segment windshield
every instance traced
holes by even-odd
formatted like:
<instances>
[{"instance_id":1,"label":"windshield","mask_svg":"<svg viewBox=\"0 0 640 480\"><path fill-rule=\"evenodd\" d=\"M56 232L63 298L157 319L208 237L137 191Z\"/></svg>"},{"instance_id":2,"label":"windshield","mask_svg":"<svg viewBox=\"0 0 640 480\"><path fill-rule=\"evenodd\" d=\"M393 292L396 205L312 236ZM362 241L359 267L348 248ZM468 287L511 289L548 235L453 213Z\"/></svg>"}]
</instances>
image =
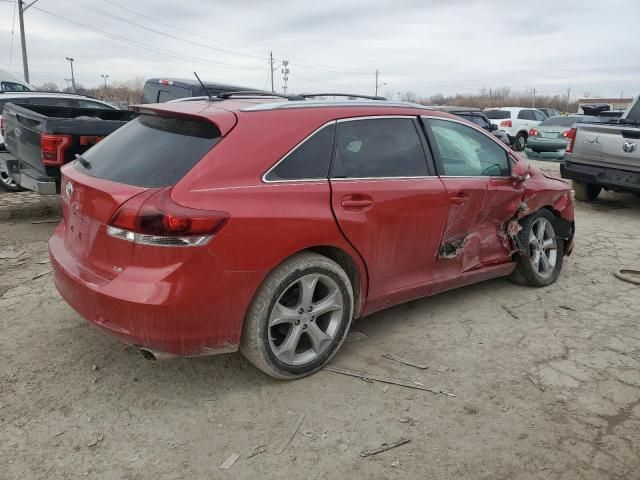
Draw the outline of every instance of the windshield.
<instances>
[{"instance_id":1,"label":"windshield","mask_svg":"<svg viewBox=\"0 0 640 480\"><path fill-rule=\"evenodd\" d=\"M486 116L490 119L507 119L511 118L511 113L510 111L502 110L485 110L484 112Z\"/></svg>"}]
</instances>

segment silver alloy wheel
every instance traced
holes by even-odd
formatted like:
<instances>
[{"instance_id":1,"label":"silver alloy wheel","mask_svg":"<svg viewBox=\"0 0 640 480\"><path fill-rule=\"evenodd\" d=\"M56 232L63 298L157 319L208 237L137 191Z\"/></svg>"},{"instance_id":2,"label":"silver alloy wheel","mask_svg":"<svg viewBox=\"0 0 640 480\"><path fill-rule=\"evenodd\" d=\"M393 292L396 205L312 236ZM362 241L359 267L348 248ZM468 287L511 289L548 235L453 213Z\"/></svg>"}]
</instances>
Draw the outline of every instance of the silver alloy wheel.
<instances>
[{"instance_id":1,"label":"silver alloy wheel","mask_svg":"<svg viewBox=\"0 0 640 480\"><path fill-rule=\"evenodd\" d=\"M533 269L539 276L546 278L552 275L557 261L557 249L555 232L550 222L545 217L540 217L532 223L529 239L529 249L530 257Z\"/></svg>"},{"instance_id":2,"label":"silver alloy wheel","mask_svg":"<svg viewBox=\"0 0 640 480\"><path fill-rule=\"evenodd\" d=\"M308 363L326 351L339 330L343 317L343 295L337 283L327 275L315 273L305 275L291 283L278 298L269 316L268 329L269 343L272 353L283 363L289 365L299 365Z\"/></svg>"},{"instance_id":3,"label":"silver alloy wheel","mask_svg":"<svg viewBox=\"0 0 640 480\"><path fill-rule=\"evenodd\" d=\"M525 137L523 135L519 135L516 141L516 148L519 152L520 151L524 150L526 143Z\"/></svg>"},{"instance_id":4,"label":"silver alloy wheel","mask_svg":"<svg viewBox=\"0 0 640 480\"><path fill-rule=\"evenodd\" d=\"M11 176L9 176L6 172L2 171L0 171L0 181L5 184L5 185L11 189L16 189L17 185Z\"/></svg>"}]
</instances>

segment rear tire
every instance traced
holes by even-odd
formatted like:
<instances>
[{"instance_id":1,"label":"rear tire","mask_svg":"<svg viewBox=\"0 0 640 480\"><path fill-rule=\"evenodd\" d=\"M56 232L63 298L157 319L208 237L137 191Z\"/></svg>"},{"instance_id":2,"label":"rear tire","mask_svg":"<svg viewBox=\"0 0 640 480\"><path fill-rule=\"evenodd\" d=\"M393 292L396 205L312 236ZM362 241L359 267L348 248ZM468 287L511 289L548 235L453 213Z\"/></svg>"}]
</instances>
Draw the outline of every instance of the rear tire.
<instances>
[{"instance_id":1,"label":"rear tire","mask_svg":"<svg viewBox=\"0 0 640 480\"><path fill-rule=\"evenodd\" d=\"M575 199L580 201L589 202L593 202L598 196L602 190L601 186L595 184L572 181L572 187L575 192Z\"/></svg>"},{"instance_id":2,"label":"rear tire","mask_svg":"<svg viewBox=\"0 0 640 480\"><path fill-rule=\"evenodd\" d=\"M0 189L9 192L18 192L24 189L18 185L6 172L0 170Z\"/></svg>"},{"instance_id":3,"label":"rear tire","mask_svg":"<svg viewBox=\"0 0 640 480\"><path fill-rule=\"evenodd\" d=\"M514 141L514 149L517 151L523 151L525 148L526 144L527 136L524 132L519 132L521 133L518 133Z\"/></svg>"},{"instance_id":4,"label":"rear tire","mask_svg":"<svg viewBox=\"0 0 640 480\"><path fill-rule=\"evenodd\" d=\"M324 256L309 252L303 252L288 259L270 273L258 290L245 318L239 350L252 364L270 376L280 379L293 379L308 375L321 368L330 361L341 345L349 329L353 313L353 288L347 275L337 263Z\"/></svg>"},{"instance_id":5,"label":"rear tire","mask_svg":"<svg viewBox=\"0 0 640 480\"><path fill-rule=\"evenodd\" d=\"M535 287L544 287L550 285L556 281L562 269L564 254L564 243L563 239L556 237L553 225L555 221L555 215L548 210L542 210L522 220L522 231L518 234L522 244L528 248L529 255L518 254L517 264L511 278L517 284Z\"/></svg>"}]
</instances>

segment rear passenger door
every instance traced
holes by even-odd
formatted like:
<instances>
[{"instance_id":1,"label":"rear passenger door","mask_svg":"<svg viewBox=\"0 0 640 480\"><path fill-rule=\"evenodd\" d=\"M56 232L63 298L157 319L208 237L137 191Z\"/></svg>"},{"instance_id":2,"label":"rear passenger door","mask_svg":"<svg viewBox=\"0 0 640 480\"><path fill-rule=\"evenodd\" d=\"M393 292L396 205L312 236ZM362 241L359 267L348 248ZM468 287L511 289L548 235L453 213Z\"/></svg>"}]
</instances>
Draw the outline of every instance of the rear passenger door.
<instances>
[{"instance_id":1,"label":"rear passenger door","mask_svg":"<svg viewBox=\"0 0 640 480\"><path fill-rule=\"evenodd\" d=\"M368 117L339 120L336 127L335 155L331 171L332 207L342 232L366 262L369 278L369 296L367 312L427 294L432 278L437 249L446 220L447 208L444 185L429 165L425 142L416 117Z\"/></svg>"},{"instance_id":2,"label":"rear passenger door","mask_svg":"<svg viewBox=\"0 0 640 480\"><path fill-rule=\"evenodd\" d=\"M437 168L447 192L448 206L447 220L439 250L435 276L439 282L450 278L454 279L463 273L495 262L508 261L510 251L501 242L505 224L515 213L523 196L522 183L514 183L509 176L511 163L507 151L493 137L457 121L443 118L425 118L425 125L434 153Z\"/></svg>"}]
</instances>

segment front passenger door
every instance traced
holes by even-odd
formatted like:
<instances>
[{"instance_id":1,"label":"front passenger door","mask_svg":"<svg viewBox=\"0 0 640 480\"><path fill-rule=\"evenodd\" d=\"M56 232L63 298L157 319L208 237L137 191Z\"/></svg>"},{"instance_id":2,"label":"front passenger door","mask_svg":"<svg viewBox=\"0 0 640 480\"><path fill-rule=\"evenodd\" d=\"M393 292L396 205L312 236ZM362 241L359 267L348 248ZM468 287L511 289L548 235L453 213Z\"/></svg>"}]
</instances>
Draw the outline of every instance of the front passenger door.
<instances>
[{"instance_id":1,"label":"front passenger door","mask_svg":"<svg viewBox=\"0 0 640 480\"><path fill-rule=\"evenodd\" d=\"M503 233L507 222L515 214L523 196L523 183L514 183L510 176L510 160L507 152L494 137L479 130L453 120L429 118L425 119L428 135L436 156L436 164L446 189L449 206L448 218L442 239L436 264L436 277L440 282L486 265L509 261L511 251L505 247Z\"/></svg>"}]
</instances>

